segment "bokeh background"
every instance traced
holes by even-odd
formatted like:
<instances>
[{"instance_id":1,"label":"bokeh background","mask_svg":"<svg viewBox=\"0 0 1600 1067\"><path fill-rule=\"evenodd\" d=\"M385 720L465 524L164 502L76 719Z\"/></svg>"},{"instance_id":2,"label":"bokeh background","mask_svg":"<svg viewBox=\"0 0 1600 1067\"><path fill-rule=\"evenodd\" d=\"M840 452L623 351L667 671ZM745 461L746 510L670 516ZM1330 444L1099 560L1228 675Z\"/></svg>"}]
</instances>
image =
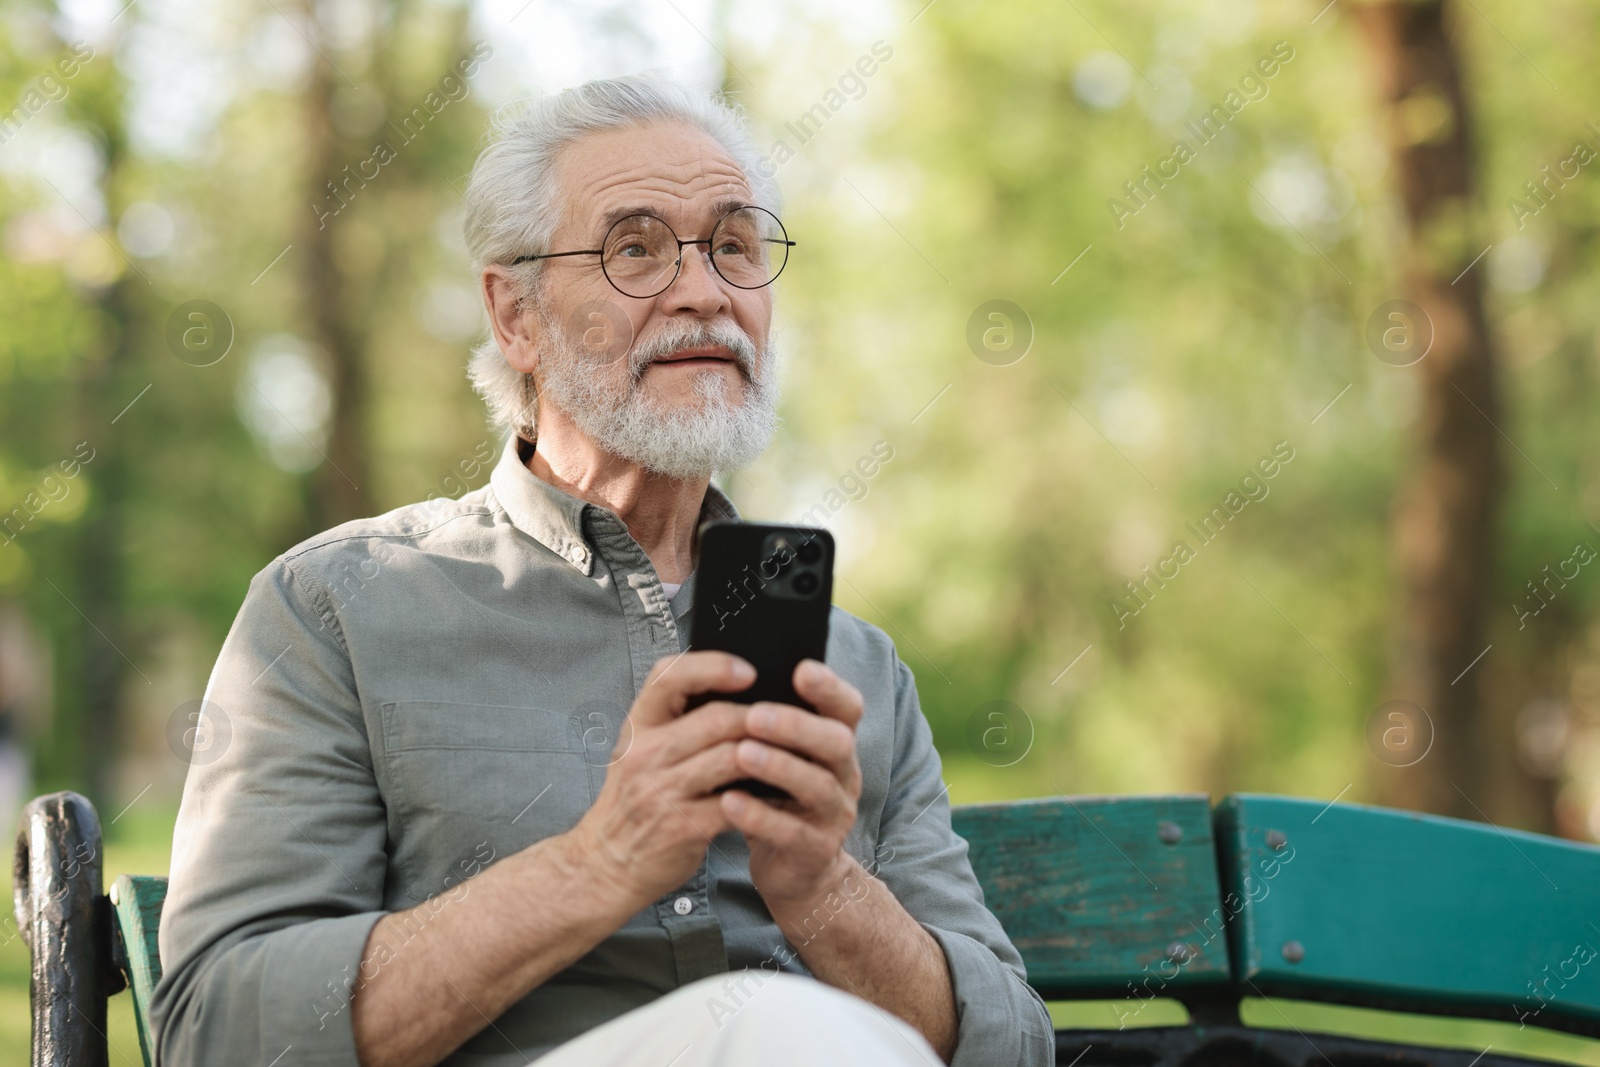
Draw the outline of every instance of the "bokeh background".
<instances>
[{"instance_id":1,"label":"bokeh background","mask_svg":"<svg viewBox=\"0 0 1600 1067\"><path fill-rule=\"evenodd\" d=\"M1600 4L1586 0L1421 3L1039 0L637 0L578 4L541 0L0 0L0 826L30 794L74 787L96 802L110 837L106 873L162 873L207 673L253 573L294 543L339 521L482 485L500 446L463 372L484 320L460 236L460 194L492 108L592 77L655 69L726 91L749 112L785 193L784 219L799 245L779 285L777 341L785 363L785 424L767 457L724 483L749 518L824 520L840 541L839 602L891 633L916 676L956 803L1051 794L1248 790L1411 807L1591 841L1600 836L1600 470L1593 444L1600 379L1595 208L1600 202ZM1252 1019L1600 1060L1594 1044L1485 1024L1423 1022L1343 1009L1272 1005ZM0 1060L22 1063L28 1035L26 955L10 920L0 943ZM138 1061L125 1003L113 1005L113 1062ZM1057 1013L1106 1026L1117 1017L1102 1004Z\"/></svg>"}]
</instances>

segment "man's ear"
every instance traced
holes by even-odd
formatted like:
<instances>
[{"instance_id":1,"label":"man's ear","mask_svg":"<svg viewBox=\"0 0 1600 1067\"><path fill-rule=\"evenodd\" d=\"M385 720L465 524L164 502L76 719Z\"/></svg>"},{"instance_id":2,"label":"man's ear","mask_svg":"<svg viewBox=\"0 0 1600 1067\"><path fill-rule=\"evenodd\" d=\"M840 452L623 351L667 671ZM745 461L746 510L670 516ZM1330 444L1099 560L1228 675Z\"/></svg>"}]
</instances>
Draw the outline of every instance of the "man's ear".
<instances>
[{"instance_id":1,"label":"man's ear","mask_svg":"<svg viewBox=\"0 0 1600 1067\"><path fill-rule=\"evenodd\" d=\"M529 307L519 309L516 297L518 287L509 270L502 265L492 264L484 268L482 275L482 292L494 336L509 365L520 373L534 373L538 364L539 318Z\"/></svg>"}]
</instances>

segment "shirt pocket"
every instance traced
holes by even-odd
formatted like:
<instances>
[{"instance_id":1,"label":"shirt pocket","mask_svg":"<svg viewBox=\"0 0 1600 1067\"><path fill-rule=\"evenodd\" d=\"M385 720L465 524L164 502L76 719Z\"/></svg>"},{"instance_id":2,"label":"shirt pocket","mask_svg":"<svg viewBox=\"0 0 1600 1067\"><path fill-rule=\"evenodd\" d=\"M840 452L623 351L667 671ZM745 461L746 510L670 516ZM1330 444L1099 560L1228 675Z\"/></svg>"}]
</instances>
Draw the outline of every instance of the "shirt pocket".
<instances>
[{"instance_id":1,"label":"shirt pocket","mask_svg":"<svg viewBox=\"0 0 1600 1067\"><path fill-rule=\"evenodd\" d=\"M570 830L594 802L581 720L577 715L531 707L405 700L382 704L383 765L393 859L405 878L407 896L419 900L450 888L482 867L548 837Z\"/></svg>"}]
</instances>

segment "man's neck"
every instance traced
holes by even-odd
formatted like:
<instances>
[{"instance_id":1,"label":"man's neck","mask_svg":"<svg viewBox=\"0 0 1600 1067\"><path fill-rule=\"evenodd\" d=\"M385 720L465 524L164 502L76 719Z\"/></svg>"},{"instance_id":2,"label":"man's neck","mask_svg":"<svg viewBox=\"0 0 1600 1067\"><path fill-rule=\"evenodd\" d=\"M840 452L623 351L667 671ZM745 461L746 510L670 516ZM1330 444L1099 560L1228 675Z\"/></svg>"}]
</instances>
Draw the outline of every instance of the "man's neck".
<instances>
[{"instance_id":1,"label":"man's neck","mask_svg":"<svg viewBox=\"0 0 1600 1067\"><path fill-rule=\"evenodd\" d=\"M604 452L570 425L541 418L535 450L526 465L535 476L573 496L613 511L652 562L662 582L682 583L693 568L694 535L710 478L674 479L649 472L636 464Z\"/></svg>"}]
</instances>

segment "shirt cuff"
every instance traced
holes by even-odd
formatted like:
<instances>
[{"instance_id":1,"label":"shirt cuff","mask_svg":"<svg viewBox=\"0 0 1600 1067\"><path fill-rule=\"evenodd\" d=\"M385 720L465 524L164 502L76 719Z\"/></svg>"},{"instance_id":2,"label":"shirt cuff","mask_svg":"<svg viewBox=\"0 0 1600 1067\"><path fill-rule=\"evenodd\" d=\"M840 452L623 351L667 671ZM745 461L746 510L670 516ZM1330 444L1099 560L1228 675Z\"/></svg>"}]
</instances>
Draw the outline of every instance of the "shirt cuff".
<instances>
[{"instance_id":1,"label":"shirt cuff","mask_svg":"<svg viewBox=\"0 0 1600 1067\"><path fill-rule=\"evenodd\" d=\"M1042 1000L984 945L969 936L920 923L942 948L947 960L958 1018L958 1041L950 1067L1043 1067L1054 1062L1054 1032Z\"/></svg>"},{"instance_id":2,"label":"shirt cuff","mask_svg":"<svg viewBox=\"0 0 1600 1067\"><path fill-rule=\"evenodd\" d=\"M291 1046L295 1052L285 1063L346 1067L358 1063L350 1005L371 928L388 912L377 911L298 923L267 935L270 943L261 974L260 1002L262 1052L268 1062Z\"/></svg>"}]
</instances>

